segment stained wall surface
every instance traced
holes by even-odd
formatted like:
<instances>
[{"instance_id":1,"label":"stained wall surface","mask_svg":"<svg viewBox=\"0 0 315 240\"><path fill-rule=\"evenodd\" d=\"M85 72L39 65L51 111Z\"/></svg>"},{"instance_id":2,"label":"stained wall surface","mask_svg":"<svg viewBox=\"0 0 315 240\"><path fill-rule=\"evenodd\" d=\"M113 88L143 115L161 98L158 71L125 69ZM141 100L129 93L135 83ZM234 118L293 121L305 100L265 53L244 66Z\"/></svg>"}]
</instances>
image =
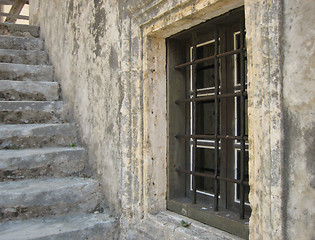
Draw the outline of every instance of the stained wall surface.
<instances>
[{"instance_id":1,"label":"stained wall surface","mask_svg":"<svg viewBox=\"0 0 315 240\"><path fill-rule=\"evenodd\" d=\"M315 9L315 4L310 2L302 1L285 1L284 7L283 46L283 73L284 131L285 135L284 144L284 171L286 180L284 186L285 209L287 209L286 218L286 239L315 239L315 209L314 205L315 195L315 74L315 31L314 27L315 19L314 13Z\"/></svg>"},{"instance_id":2,"label":"stained wall surface","mask_svg":"<svg viewBox=\"0 0 315 240\"><path fill-rule=\"evenodd\" d=\"M102 185L105 203L120 220L122 239L239 239L234 236L194 221L190 229L178 227L183 216L166 211L167 175L167 104L166 53L165 38L238 7L245 5L245 16L248 64L249 126L250 156L250 199L252 214L249 223L250 239L314 239L314 161L314 88L314 29L314 5L311 0L297 1L209 0L97 0L92 1L76 0L32 0L30 5L31 23L41 26L41 36L45 41L45 47L55 68L55 79L61 84L63 100L68 103L68 116L79 124L83 143L88 148L90 163Z\"/></svg>"}]
</instances>

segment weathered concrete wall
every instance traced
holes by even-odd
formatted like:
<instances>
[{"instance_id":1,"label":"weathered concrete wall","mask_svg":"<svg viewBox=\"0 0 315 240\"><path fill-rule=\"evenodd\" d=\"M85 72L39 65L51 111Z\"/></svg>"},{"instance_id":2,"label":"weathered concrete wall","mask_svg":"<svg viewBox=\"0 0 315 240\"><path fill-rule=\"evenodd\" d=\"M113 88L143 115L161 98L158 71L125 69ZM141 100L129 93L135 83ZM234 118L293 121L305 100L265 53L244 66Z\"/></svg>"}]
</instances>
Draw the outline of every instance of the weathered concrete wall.
<instances>
[{"instance_id":1,"label":"weathered concrete wall","mask_svg":"<svg viewBox=\"0 0 315 240\"><path fill-rule=\"evenodd\" d=\"M39 1L33 0L31 4L31 15L33 24L39 24L41 28L41 35L45 40L45 46L49 54L51 62L55 67L55 77L62 87L62 94L69 107L69 111L81 127L83 142L87 144L91 162L100 174L107 202L114 210L119 211L120 207L119 199L122 151L122 120L130 116L123 112L128 111L123 103L127 91L121 80L120 67L121 46L118 8L117 1L103 1L99 0L91 1L72 0L62 1Z\"/></svg>"},{"instance_id":2,"label":"weathered concrete wall","mask_svg":"<svg viewBox=\"0 0 315 240\"><path fill-rule=\"evenodd\" d=\"M166 212L167 172L167 132L166 59L165 38L244 4L247 31L250 159L250 199L252 213L249 224L251 239L312 239L314 219L314 210L312 203L314 196L314 133L314 31L311 27L315 22L312 12L314 5L311 0L301 0L299 5L290 1L283 1L223 0L97 0L92 1L74 0L32 0L31 13L33 23L40 25L45 44L55 68L55 77L61 84L64 98L69 104L69 116L75 118L80 125L84 143L88 145L91 162L102 180L106 203L121 217L121 239L198 239L206 236L196 234L198 229L211 239L238 239L221 231L193 222L194 228L184 230L177 228L180 217Z\"/></svg>"},{"instance_id":3,"label":"weathered concrete wall","mask_svg":"<svg viewBox=\"0 0 315 240\"><path fill-rule=\"evenodd\" d=\"M315 5L313 1L298 0L300 1L284 1L284 19L283 34L282 38L283 42L283 52L284 62L283 73L284 77L283 86L284 110L284 130L285 134L284 155L284 165L286 181L284 185L284 191L286 215L286 239L315 239L315 207L314 203L315 197L315 30L314 26L315 22Z\"/></svg>"}]
</instances>

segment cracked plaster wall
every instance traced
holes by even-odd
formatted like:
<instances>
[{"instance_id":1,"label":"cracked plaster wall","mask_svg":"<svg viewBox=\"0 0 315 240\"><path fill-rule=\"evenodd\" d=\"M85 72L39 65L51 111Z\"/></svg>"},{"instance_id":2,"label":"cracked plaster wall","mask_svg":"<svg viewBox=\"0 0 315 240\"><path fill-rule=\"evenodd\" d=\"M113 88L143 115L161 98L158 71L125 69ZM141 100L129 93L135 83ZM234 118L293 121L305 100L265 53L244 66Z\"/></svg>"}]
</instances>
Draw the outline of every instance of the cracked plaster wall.
<instances>
[{"instance_id":1,"label":"cracked plaster wall","mask_svg":"<svg viewBox=\"0 0 315 240\"><path fill-rule=\"evenodd\" d=\"M205 238L193 230L182 230L172 226L182 218L165 212L167 185L167 128L165 54L165 38L244 4L246 19L248 58L250 153L250 198L252 213L249 224L251 239L314 239L314 208L312 204L314 197L314 34L311 26L315 23L312 0L296 1L220 0L98 0L91 1L75 0L60 1L33 0L31 4L31 18L33 23L41 26L41 35L45 40L45 45L55 69L56 80L61 83L63 97L69 104L69 116L74 117L81 127L83 142L88 146L91 163L101 178L107 204L121 219L121 239L177 239L181 238L194 239ZM221 231L217 232L206 226L193 222L194 226L201 227L201 231L214 239L238 239Z\"/></svg>"}]
</instances>

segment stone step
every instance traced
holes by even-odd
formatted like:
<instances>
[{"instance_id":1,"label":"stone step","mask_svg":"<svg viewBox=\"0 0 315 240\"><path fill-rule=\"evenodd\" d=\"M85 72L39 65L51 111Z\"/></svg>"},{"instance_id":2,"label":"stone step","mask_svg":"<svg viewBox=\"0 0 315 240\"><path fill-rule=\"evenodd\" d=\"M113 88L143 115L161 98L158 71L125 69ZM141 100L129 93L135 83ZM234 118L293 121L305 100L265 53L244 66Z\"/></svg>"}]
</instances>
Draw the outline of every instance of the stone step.
<instances>
[{"instance_id":1,"label":"stone step","mask_svg":"<svg viewBox=\"0 0 315 240\"><path fill-rule=\"evenodd\" d=\"M45 148L33 149L11 150L0 150L0 181L8 181L22 179L26 179L42 177L51 177L84 176L86 169L87 153L83 148L75 147L69 148Z\"/></svg>"},{"instance_id":2,"label":"stone step","mask_svg":"<svg viewBox=\"0 0 315 240\"><path fill-rule=\"evenodd\" d=\"M100 186L98 182L92 179L88 178L68 177L70 178L61 178L35 179L15 181L5 182L0 182L0 220L5 221L13 219L27 219L37 217L54 216L58 216L76 212L88 213L92 213L100 209Z\"/></svg>"},{"instance_id":3,"label":"stone step","mask_svg":"<svg viewBox=\"0 0 315 240\"><path fill-rule=\"evenodd\" d=\"M24 37L33 37L38 38L40 34L40 28L37 26L28 25L9 23L0 23L0 34L3 35L8 35Z\"/></svg>"},{"instance_id":4,"label":"stone step","mask_svg":"<svg viewBox=\"0 0 315 240\"><path fill-rule=\"evenodd\" d=\"M76 126L73 124L20 124L14 125L8 124L0 125L0 149L19 149L32 148L55 147L62 147L60 146L68 147L72 144L77 143L76 130Z\"/></svg>"},{"instance_id":5,"label":"stone step","mask_svg":"<svg viewBox=\"0 0 315 240\"><path fill-rule=\"evenodd\" d=\"M22 124L49 123L62 123L63 103L62 101L0 101L0 124Z\"/></svg>"},{"instance_id":6,"label":"stone step","mask_svg":"<svg viewBox=\"0 0 315 240\"><path fill-rule=\"evenodd\" d=\"M8 100L17 101L54 101L59 99L59 84L56 82L44 82L22 81L0 80L0 101L10 101Z\"/></svg>"},{"instance_id":7,"label":"stone step","mask_svg":"<svg viewBox=\"0 0 315 240\"><path fill-rule=\"evenodd\" d=\"M49 65L48 56L46 52L45 51L35 50L24 50L4 49L0 49L0 62L5 63L28 64L26 65Z\"/></svg>"},{"instance_id":8,"label":"stone step","mask_svg":"<svg viewBox=\"0 0 315 240\"><path fill-rule=\"evenodd\" d=\"M118 230L117 221L112 216L107 213L100 214L83 214L57 217L33 219L21 221L14 221L0 224L0 240L72 240L87 240L85 239L93 240L118 239Z\"/></svg>"},{"instance_id":9,"label":"stone step","mask_svg":"<svg viewBox=\"0 0 315 240\"><path fill-rule=\"evenodd\" d=\"M17 37L13 36L8 36L0 35L0 48L3 49L7 49L26 50L43 50L44 48L43 40L36 38Z\"/></svg>"},{"instance_id":10,"label":"stone step","mask_svg":"<svg viewBox=\"0 0 315 240\"><path fill-rule=\"evenodd\" d=\"M53 81L53 68L52 66L40 65L28 65L22 64L4 63L0 63L0 80L6 80L27 81Z\"/></svg>"}]
</instances>

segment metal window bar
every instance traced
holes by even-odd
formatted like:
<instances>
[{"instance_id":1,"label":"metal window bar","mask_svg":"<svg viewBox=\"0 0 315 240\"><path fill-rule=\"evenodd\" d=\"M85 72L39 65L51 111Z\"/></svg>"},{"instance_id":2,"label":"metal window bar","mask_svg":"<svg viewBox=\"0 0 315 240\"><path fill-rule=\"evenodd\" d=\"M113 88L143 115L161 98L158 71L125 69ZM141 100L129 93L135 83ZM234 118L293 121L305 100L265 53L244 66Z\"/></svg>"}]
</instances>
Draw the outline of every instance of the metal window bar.
<instances>
[{"instance_id":1,"label":"metal window bar","mask_svg":"<svg viewBox=\"0 0 315 240\"><path fill-rule=\"evenodd\" d=\"M218 99L219 91L220 80L219 77L219 57L218 59L219 51L219 30L217 25L215 25L215 56L214 60L215 64L215 100L215 117L216 115L215 122L215 176L214 197L215 195L214 204L214 211L218 211L219 190L219 185L220 183L218 179L219 153L219 140L218 136L220 133L220 128L219 123L220 119L219 112L219 97Z\"/></svg>"},{"instance_id":2,"label":"metal window bar","mask_svg":"<svg viewBox=\"0 0 315 240\"><path fill-rule=\"evenodd\" d=\"M241 161L240 182L241 180L240 187L240 218L244 220L245 208L244 210L245 200L244 180L245 170L245 141L243 138L245 135L245 96L241 94L241 102L240 106L241 116L241 135L242 139L240 140L241 142ZM240 54L240 71L241 92L245 92L245 71L244 50L242 50ZM245 36L244 27L244 20L243 16L241 20L240 33L240 49L244 49L245 44L244 40Z\"/></svg>"},{"instance_id":3,"label":"metal window bar","mask_svg":"<svg viewBox=\"0 0 315 240\"><path fill-rule=\"evenodd\" d=\"M221 53L219 51L219 29L217 25L215 27L215 53L213 56L197 59L196 31L192 33L192 41L193 45L192 50L192 57L191 61L174 67L177 69L190 66L192 73L192 97L185 99L176 100L175 103L178 104L183 102L188 103L192 103L192 119L191 134L179 135L174 136L177 138L186 138L191 139L192 145L192 167L191 171L183 169L176 169L176 171L187 174L192 176L192 184L193 194L192 203L195 204L197 196L196 181L196 176L204 177L214 179L215 183L214 196L214 210L218 212L219 188L220 181L223 181L238 184L240 188L240 218L244 220L245 210L245 191L244 187L249 185L248 181L245 181L245 142L249 139L245 134L245 100L247 96L245 77L245 54L246 50L245 45L245 33L244 18L242 16L240 28L240 48L234 50ZM240 179L225 177L219 175L220 139L236 140L240 141L241 154L240 165ZM240 119L241 124L240 128L240 136L220 135L220 98L239 97L241 102L240 107L241 114ZM239 54L240 58L240 87L237 87L238 92L221 94L220 93L219 62L220 58L229 56ZM210 100L214 100L215 104L215 135L196 135L196 120L197 116L196 103ZM215 152L215 165L214 174L196 172L196 156L197 140L201 139L209 139L214 140ZM202 97L197 97L197 76L196 74L197 64L210 60L214 60L215 80L214 95Z\"/></svg>"},{"instance_id":4,"label":"metal window bar","mask_svg":"<svg viewBox=\"0 0 315 240\"><path fill-rule=\"evenodd\" d=\"M192 83L193 99L197 99L197 87L196 64L192 64ZM196 135L196 120L197 116L196 109L196 103L194 100L192 103L192 110L193 114L192 119L192 135ZM196 155L197 139L193 137L192 160L192 172L195 172L196 164ZM192 51L192 62L194 62L195 61L197 57L196 32L193 32L192 35L193 46ZM192 204L196 204L197 191L196 182L196 175L192 175L192 183L193 193Z\"/></svg>"},{"instance_id":5,"label":"metal window bar","mask_svg":"<svg viewBox=\"0 0 315 240\"><path fill-rule=\"evenodd\" d=\"M224 135L175 135L176 138L184 138L201 139L206 139L215 140L216 138L219 139L239 140L244 140L244 141L248 140L248 137L244 135L242 138L242 136Z\"/></svg>"},{"instance_id":6,"label":"metal window bar","mask_svg":"<svg viewBox=\"0 0 315 240\"><path fill-rule=\"evenodd\" d=\"M207 61L212 60L214 60L216 58L221 58L233 55L239 53L240 53L246 49L239 49L233 50L226 52L222 53L218 54L220 53L211 56L199 59L196 59L192 61L175 66L175 69L178 69L192 65Z\"/></svg>"},{"instance_id":7,"label":"metal window bar","mask_svg":"<svg viewBox=\"0 0 315 240\"><path fill-rule=\"evenodd\" d=\"M175 103L178 104L186 102L188 103L191 102L199 102L213 100L217 98L237 97L240 96L247 96L247 92L245 91L240 91L242 92L238 92L223 94L215 95L203 97L194 98L180 99L176 100Z\"/></svg>"},{"instance_id":8,"label":"metal window bar","mask_svg":"<svg viewBox=\"0 0 315 240\"><path fill-rule=\"evenodd\" d=\"M177 168L176 171L179 172L191 175L204 177L209 178L211 178L220 181L220 180L223 181L239 184L241 184L241 180L235 179L219 176L220 175L216 176L215 174L210 174L198 172L186 170L184 169ZM243 183L245 186L249 186L249 185L248 181L243 181Z\"/></svg>"}]
</instances>

